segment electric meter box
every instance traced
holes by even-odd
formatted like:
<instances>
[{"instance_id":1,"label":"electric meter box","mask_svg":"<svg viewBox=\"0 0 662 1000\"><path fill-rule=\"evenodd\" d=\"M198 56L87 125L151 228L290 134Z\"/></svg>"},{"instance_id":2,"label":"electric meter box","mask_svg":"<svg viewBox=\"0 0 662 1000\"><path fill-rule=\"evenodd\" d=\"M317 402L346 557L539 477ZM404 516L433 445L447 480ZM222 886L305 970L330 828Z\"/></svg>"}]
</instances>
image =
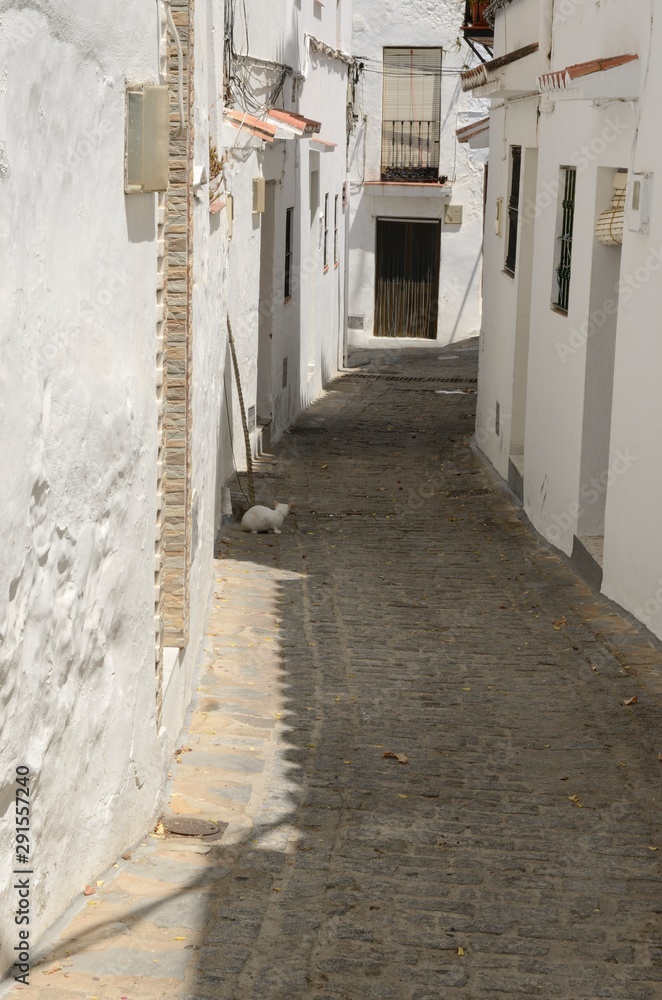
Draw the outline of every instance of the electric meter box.
<instances>
[{"instance_id":1,"label":"electric meter box","mask_svg":"<svg viewBox=\"0 0 662 1000\"><path fill-rule=\"evenodd\" d=\"M125 171L125 194L132 194L164 191L168 188L169 166L170 105L168 86L129 84L126 90Z\"/></svg>"},{"instance_id":2,"label":"electric meter box","mask_svg":"<svg viewBox=\"0 0 662 1000\"><path fill-rule=\"evenodd\" d=\"M652 206L652 197L653 175L649 173L633 173L630 178L627 189L626 206L626 218L628 231L647 234L650 230L650 221Z\"/></svg>"}]
</instances>

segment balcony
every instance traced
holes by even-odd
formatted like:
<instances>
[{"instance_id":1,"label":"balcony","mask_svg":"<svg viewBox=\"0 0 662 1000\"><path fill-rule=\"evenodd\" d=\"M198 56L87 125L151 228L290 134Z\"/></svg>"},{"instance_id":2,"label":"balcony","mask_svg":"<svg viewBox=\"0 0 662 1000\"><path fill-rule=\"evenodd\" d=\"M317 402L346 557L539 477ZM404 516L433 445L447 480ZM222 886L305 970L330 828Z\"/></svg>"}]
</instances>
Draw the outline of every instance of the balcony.
<instances>
[{"instance_id":1,"label":"balcony","mask_svg":"<svg viewBox=\"0 0 662 1000\"><path fill-rule=\"evenodd\" d=\"M466 0L464 23L461 27L465 40L479 58L483 60L482 54L473 46L478 44L486 48L491 56L494 44L494 28L485 19L485 12L489 5L490 0Z\"/></svg>"},{"instance_id":2,"label":"balcony","mask_svg":"<svg viewBox=\"0 0 662 1000\"><path fill-rule=\"evenodd\" d=\"M381 181L401 181L406 182L439 181L440 124L438 120L383 120L382 137Z\"/></svg>"}]
</instances>

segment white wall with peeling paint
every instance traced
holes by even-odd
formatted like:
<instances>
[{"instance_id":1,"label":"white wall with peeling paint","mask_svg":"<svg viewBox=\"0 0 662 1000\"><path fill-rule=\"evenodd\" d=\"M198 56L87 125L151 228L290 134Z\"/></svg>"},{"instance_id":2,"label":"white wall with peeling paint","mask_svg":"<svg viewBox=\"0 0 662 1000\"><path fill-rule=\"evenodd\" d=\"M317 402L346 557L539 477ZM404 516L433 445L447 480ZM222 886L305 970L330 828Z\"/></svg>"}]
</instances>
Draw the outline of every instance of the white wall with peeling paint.
<instances>
[{"instance_id":1,"label":"white wall with peeling paint","mask_svg":"<svg viewBox=\"0 0 662 1000\"><path fill-rule=\"evenodd\" d=\"M13 853L13 778L17 765L28 765L32 775L31 843L34 853L31 936L33 942L108 861L146 831L159 810L164 769L163 743L156 730L153 626L156 451L155 342L156 263L154 195L125 199L123 185L125 78L158 82L156 5L123 0L112 7L60 0L29 6L4 2L0 6L0 135L0 237L4 270L0 279L0 377L2 461L0 504L3 514L0 571L1 703L0 855L6 862L0 871L0 968L11 964L14 897L9 866Z\"/></svg>"}]
</instances>

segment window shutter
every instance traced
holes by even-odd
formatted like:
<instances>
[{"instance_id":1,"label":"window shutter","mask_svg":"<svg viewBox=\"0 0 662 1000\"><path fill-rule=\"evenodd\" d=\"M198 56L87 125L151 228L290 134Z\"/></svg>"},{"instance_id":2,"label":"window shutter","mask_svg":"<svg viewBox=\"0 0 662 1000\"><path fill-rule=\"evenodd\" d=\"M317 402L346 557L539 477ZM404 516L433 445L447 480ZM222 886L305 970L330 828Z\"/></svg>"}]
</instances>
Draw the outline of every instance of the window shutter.
<instances>
[{"instance_id":1,"label":"window shutter","mask_svg":"<svg viewBox=\"0 0 662 1000\"><path fill-rule=\"evenodd\" d=\"M428 121L439 122L441 109L441 77L442 55L441 49L428 48L420 49L388 48L384 50L383 119L394 121Z\"/></svg>"},{"instance_id":2,"label":"window shutter","mask_svg":"<svg viewBox=\"0 0 662 1000\"><path fill-rule=\"evenodd\" d=\"M382 134L382 164L381 175L383 180L438 180L440 137L442 49L438 48L385 48L384 52Z\"/></svg>"}]
</instances>

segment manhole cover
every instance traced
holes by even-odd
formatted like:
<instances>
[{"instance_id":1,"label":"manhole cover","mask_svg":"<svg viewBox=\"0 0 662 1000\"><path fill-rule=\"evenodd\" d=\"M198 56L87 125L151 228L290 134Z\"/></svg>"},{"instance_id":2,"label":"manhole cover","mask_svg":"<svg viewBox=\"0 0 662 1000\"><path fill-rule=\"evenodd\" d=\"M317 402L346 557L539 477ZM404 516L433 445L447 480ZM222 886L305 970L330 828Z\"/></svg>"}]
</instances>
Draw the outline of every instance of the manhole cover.
<instances>
[{"instance_id":1,"label":"manhole cover","mask_svg":"<svg viewBox=\"0 0 662 1000\"><path fill-rule=\"evenodd\" d=\"M166 831L170 833L184 836L197 837L206 837L219 833L219 827L217 823L192 817L182 816L165 817L162 821L163 825Z\"/></svg>"}]
</instances>

